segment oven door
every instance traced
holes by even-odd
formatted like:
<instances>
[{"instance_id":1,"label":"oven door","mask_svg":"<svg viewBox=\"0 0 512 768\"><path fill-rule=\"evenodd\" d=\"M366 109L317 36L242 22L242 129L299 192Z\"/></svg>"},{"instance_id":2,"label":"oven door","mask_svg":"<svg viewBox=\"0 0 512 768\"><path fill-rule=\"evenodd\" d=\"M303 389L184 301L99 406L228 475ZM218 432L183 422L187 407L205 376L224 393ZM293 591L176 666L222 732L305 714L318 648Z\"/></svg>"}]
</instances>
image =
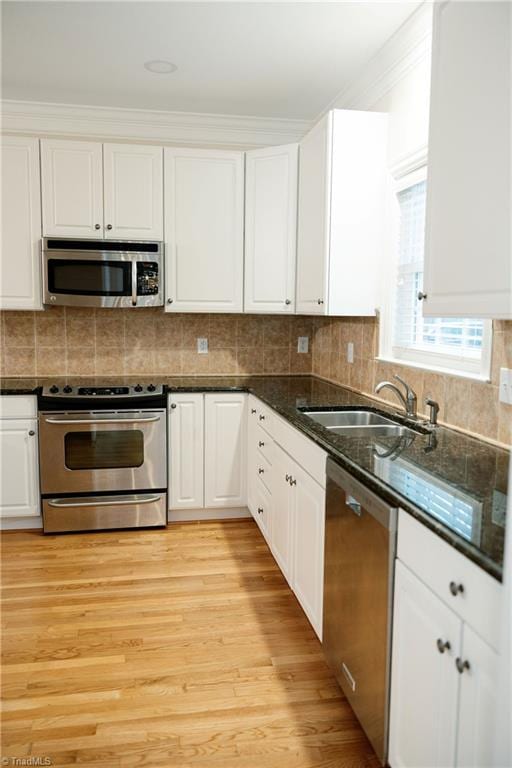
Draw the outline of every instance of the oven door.
<instances>
[{"instance_id":1,"label":"oven door","mask_svg":"<svg viewBox=\"0 0 512 768\"><path fill-rule=\"evenodd\" d=\"M41 412L39 418L41 489L43 494L94 493L99 492L163 489L167 486L166 467L166 413L163 409L151 411L138 410L107 412Z\"/></svg>"}]
</instances>

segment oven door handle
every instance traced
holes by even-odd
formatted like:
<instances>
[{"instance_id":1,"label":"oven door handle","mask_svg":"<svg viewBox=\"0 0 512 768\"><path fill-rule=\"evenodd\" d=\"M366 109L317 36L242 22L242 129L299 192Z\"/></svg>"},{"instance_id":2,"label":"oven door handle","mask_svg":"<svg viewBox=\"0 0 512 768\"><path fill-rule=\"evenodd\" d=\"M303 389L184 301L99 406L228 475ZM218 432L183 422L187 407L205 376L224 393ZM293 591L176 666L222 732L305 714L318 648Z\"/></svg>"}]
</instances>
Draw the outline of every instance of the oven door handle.
<instances>
[{"instance_id":1,"label":"oven door handle","mask_svg":"<svg viewBox=\"0 0 512 768\"><path fill-rule=\"evenodd\" d=\"M78 499L75 501L70 501L58 499L49 499L47 502L49 506L59 508L93 507L104 506L119 506L139 504L146 504L153 503L160 500L162 495L157 493L156 495L136 496L130 499L113 500L109 499L92 501L81 501Z\"/></svg>"},{"instance_id":2,"label":"oven door handle","mask_svg":"<svg viewBox=\"0 0 512 768\"><path fill-rule=\"evenodd\" d=\"M159 414L155 416L115 419L72 419L66 418L62 419L55 417L45 418L45 422L51 424L67 425L94 424L132 424L142 422L146 423L159 421L161 417Z\"/></svg>"}]
</instances>

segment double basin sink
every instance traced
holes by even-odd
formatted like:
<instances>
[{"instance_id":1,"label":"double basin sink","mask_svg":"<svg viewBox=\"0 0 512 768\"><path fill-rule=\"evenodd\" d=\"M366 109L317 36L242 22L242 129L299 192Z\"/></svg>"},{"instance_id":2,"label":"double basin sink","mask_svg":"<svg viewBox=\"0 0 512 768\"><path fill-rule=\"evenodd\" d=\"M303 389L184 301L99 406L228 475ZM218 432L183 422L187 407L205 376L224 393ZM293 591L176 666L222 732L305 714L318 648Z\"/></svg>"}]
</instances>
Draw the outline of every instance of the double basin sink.
<instances>
[{"instance_id":1,"label":"double basin sink","mask_svg":"<svg viewBox=\"0 0 512 768\"><path fill-rule=\"evenodd\" d=\"M354 437L392 437L415 436L417 432L387 417L369 410L324 410L301 408L300 411L309 418L334 433Z\"/></svg>"}]
</instances>

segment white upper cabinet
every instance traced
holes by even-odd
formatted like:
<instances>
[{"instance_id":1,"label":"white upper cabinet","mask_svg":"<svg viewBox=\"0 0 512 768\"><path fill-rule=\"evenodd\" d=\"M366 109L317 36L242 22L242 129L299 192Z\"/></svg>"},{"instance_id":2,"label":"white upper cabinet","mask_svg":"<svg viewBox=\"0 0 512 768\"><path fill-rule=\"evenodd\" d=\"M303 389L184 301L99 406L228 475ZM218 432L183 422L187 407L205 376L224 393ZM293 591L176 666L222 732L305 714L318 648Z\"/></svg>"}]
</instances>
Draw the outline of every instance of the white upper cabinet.
<instances>
[{"instance_id":1,"label":"white upper cabinet","mask_svg":"<svg viewBox=\"0 0 512 768\"><path fill-rule=\"evenodd\" d=\"M58 140L41 140L42 196L43 232L44 236L69 237L103 237L103 190L102 147L101 143Z\"/></svg>"},{"instance_id":2,"label":"white upper cabinet","mask_svg":"<svg viewBox=\"0 0 512 768\"><path fill-rule=\"evenodd\" d=\"M104 200L105 236L112 239L163 240L163 148L154 146L111 144L104 144L103 149L104 173Z\"/></svg>"},{"instance_id":3,"label":"white upper cabinet","mask_svg":"<svg viewBox=\"0 0 512 768\"><path fill-rule=\"evenodd\" d=\"M510 55L512 6L505 2L446 2L435 4L434 22L429 150L429 176L427 190L426 246L423 313L430 316L512 317L511 202L510 148L511 125L510 111L511 93Z\"/></svg>"},{"instance_id":4,"label":"white upper cabinet","mask_svg":"<svg viewBox=\"0 0 512 768\"><path fill-rule=\"evenodd\" d=\"M247 395L238 393L205 394L205 508L224 507L242 507L246 505L246 456L247 426L246 411Z\"/></svg>"},{"instance_id":5,"label":"white upper cabinet","mask_svg":"<svg viewBox=\"0 0 512 768\"><path fill-rule=\"evenodd\" d=\"M295 308L295 275L296 253L298 144L291 144L246 152L245 197L245 291L244 310L250 312L293 313Z\"/></svg>"},{"instance_id":6,"label":"white upper cabinet","mask_svg":"<svg viewBox=\"0 0 512 768\"><path fill-rule=\"evenodd\" d=\"M242 153L225 151L166 148L164 152L165 198L166 280L166 309L171 311L224 312L241 312L243 307L243 218L244 166Z\"/></svg>"},{"instance_id":7,"label":"white upper cabinet","mask_svg":"<svg viewBox=\"0 0 512 768\"><path fill-rule=\"evenodd\" d=\"M1 140L2 229L1 236L0 277L0 309L42 309L41 296L40 250L41 228L40 178L39 163L39 144L37 139L20 137L3 136Z\"/></svg>"},{"instance_id":8,"label":"white upper cabinet","mask_svg":"<svg viewBox=\"0 0 512 768\"><path fill-rule=\"evenodd\" d=\"M303 314L374 316L377 303L378 272L384 246L383 233L385 198L387 118L385 114L343 110L335 110L328 113L306 136L300 144L296 311Z\"/></svg>"}]
</instances>

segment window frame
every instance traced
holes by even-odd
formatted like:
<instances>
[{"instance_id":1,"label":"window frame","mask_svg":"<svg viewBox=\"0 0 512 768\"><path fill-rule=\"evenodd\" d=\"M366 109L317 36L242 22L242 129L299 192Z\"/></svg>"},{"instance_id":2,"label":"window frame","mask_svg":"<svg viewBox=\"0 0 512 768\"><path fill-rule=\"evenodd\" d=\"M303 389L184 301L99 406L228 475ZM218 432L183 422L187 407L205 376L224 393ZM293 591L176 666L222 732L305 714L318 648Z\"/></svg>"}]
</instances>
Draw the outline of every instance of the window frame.
<instances>
[{"instance_id":1,"label":"window frame","mask_svg":"<svg viewBox=\"0 0 512 768\"><path fill-rule=\"evenodd\" d=\"M416 155L412 166L407 167L402 162L400 171L390 175L389 190L390 197L389 214L389 262L391 268L384 271L383 287L384 293L380 311L379 346L378 360L485 381L490 381L492 346L492 321L483 319L482 353L480 359L462 358L458 355L451 355L444 353L398 346L393 343L396 300L396 282L399 265L399 250L397 246L400 235L400 208L398 198L398 193L422 181L428 180L427 155L425 151L420 156Z\"/></svg>"}]
</instances>

